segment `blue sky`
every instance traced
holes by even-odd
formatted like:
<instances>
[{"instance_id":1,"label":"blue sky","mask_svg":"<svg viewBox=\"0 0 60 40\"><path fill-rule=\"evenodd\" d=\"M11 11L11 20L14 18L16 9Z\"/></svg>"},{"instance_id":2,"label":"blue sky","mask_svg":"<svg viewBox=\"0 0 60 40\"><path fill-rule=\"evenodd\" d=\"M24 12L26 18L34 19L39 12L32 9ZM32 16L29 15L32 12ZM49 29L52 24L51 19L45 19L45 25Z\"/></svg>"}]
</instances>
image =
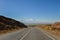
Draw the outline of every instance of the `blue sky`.
<instances>
[{"instance_id":1,"label":"blue sky","mask_svg":"<svg viewBox=\"0 0 60 40\"><path fill-rule=\"evenodd\" d=\"M26 23L26 22L29 23L35 23L48 22L52 23L53 22L60 21L60 0L0 0L0 15L6 16L12 18L13 18L17 20L21 20Z\"/></svg>"}]
</instances>

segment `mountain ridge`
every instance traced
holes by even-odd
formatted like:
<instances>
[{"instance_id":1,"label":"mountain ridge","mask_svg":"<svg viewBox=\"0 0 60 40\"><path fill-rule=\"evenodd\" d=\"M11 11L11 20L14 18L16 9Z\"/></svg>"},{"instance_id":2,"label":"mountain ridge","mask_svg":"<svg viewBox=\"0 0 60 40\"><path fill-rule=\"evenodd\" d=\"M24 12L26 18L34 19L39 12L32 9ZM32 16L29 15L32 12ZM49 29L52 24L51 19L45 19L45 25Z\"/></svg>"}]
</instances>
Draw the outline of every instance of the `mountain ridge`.
<instances>
[{"instance_id":1,"label":"mountain ridge","mask_svg":"<svg viewBox=\"0 0 60 40\"><path fill-rule=\"evenodd\" d=\"M25 24L14 19L3 16L0 15L0 30L6 30L11 29L22 28L27 28L27 26Z\"/></svg>"}]
</instances>

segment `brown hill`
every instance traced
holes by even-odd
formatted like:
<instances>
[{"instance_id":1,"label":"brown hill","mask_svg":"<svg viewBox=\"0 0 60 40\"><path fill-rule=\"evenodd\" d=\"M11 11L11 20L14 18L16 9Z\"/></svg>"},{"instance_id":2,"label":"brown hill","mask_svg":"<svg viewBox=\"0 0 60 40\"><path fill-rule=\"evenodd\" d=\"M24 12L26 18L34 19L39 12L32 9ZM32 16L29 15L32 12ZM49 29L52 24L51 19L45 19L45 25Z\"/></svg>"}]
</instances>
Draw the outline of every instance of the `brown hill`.
<instances>
[{"instance_id":1,"label":"brown hill","mask_svg":"<svg viewBox=\"0 0 60 40\"><path fill-rule=\"evenodd\" d=\"M52 27L52 28L60 30L60 22L57 22L53 24Z\"/></svg>"},{"instance_id":2,"label":"brown hill","mask_svg":"<svg viewBox=\"0 0 60 40\"><path fill-rule=\"evenodd\" d=\"M0 16L0 30L5 30L18 28L26 28L28 27L24 24L20 22L10 18L2 16Z\"/></svg>"}]
</instances>

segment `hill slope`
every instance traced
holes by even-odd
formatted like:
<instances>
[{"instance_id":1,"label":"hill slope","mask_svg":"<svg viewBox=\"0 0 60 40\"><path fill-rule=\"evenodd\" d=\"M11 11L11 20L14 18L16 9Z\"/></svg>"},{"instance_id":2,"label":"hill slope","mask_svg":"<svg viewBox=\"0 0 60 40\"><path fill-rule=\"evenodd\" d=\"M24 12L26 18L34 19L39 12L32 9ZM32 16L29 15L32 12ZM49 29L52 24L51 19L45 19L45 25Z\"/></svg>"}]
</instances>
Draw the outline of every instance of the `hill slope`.
<instances>
[{"instance_id":1,"label":"hill slope","mask_svg":"<svg viewBox=\"0 0 60 40\"><path fill-rule=\"evenodd\" d=\"M2 16L0 16L0 30L6 30L11 29L22 28L26 28L28 27L24 24L20 22L10 18Z\"/></svg>"}]
</instances>

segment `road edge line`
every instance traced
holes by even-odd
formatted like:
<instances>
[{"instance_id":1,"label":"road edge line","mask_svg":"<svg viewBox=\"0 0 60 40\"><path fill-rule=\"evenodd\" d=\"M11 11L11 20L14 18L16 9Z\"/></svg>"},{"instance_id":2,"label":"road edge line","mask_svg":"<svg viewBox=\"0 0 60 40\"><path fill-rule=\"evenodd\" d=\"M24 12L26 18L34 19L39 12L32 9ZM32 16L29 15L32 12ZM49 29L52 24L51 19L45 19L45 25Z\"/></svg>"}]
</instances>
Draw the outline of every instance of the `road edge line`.
<instances>
[{"instance_id":1,"label":"road edge line","mask_svg":"<svg viewBox=\"0 0 60 40\"><path fill-rule=\"evenodd\" d=\"M56 38L51 35L47 32L42 30L41 28L40 31L44 33L46 35L53 40L58 40Z\"/></svg>"}]
</instances>

